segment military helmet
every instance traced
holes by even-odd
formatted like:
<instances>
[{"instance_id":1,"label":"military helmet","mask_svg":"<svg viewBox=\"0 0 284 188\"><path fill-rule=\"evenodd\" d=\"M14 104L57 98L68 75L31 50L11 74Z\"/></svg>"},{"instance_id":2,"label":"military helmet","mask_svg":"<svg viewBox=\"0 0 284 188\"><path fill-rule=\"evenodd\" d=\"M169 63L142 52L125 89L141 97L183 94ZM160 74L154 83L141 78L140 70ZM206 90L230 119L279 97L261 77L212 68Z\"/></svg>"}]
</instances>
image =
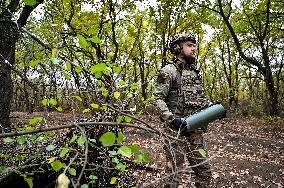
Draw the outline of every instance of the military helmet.
<instances>
[{"instance_id":1,"label":"military helmet","mask_svg":"<svg viewBox=\"0 0 284 188\"><path fill-rule=\"evenodd\" d=\"M169 44L170 51L173 53L175 53L177 46L178 43L181 42L190 41L194 43L195 45L196 41L195 37L192 33L186 32L181 32L183 33L178 33L173 36Z\"/></svg>"}]
</instances>

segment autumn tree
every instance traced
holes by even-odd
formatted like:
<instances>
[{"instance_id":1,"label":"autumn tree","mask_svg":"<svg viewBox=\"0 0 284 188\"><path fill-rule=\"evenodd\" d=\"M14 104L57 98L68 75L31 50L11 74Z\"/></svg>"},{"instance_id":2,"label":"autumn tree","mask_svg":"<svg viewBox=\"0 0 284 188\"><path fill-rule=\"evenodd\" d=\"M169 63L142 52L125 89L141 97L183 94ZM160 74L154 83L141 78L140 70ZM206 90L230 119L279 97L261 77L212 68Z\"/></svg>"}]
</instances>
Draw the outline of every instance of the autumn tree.
<instances>
[{"instance_id":1,"label":"autumn tree","mask_svg":"<svg viewBox=\"0 0 284 188\"><path fill-rule=\"evenodd\" d=\"M240 57L246 61L249 66L254 66L262 76L269 94L269 98L265 100L268 105L268 114L275 115L279 114L279 94L275 80L279 80L278 76L279 76L283 66L277 59L281 59L281 55L276 54L281 51L283 43L283 30L280 25L283 23L283 14L281 14L281 10L284 4L278 1L269 0L258 2L254 5L249 1L241 1L239 5L234 5L232 1L224 1L218 0L214 2L208 1L196 2L198 1L191 1L195 4L202 8L208 9L217 15L221 17L224 23L227 27L235 44ZM280 56L276 58L275 56Z\"/></svg>"}]
</instances>

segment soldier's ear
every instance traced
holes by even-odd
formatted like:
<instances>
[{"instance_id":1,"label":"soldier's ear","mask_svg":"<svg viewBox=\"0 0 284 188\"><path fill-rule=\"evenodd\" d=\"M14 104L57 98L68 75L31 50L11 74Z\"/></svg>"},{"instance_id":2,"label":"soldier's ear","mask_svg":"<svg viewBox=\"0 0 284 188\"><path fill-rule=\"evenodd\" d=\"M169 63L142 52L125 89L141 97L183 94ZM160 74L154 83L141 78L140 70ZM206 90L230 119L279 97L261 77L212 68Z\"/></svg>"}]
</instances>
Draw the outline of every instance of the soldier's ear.
<instances>
[{"instance_id":1,"label":"soldier's ear","mask_svg":"<svg viewBox=\"0 0 284 188\"><path fill-rule=\"evenodd\" d=\"M174 45L172 49L172 53L175 55L179 55L180 54L182 49L180 45L181 44L174 44Z\"/></svg>"}]
</instances>

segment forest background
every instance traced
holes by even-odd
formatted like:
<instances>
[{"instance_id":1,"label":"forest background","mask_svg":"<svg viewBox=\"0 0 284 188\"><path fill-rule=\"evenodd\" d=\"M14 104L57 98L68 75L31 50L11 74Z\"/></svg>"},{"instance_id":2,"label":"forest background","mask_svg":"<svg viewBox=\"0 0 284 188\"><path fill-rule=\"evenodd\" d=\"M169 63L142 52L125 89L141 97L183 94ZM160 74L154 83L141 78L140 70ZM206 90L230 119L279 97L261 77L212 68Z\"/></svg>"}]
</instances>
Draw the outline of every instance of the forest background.
<instances>
[{"instance_id":1,"label":"forest background","mask_svg":"<svg viewBox=\"0 0 284 188\"><path fill-rule=\"evenodd\" d=\"M210 1L206 0L198 1L173 1L167 0L147 1L125 0L116 1L106 0L97 1L69 0L50 1L38 0L5 0L0 2L0 122L3 133L8 133L15 128L11 123L11 112L20 111L32 113L42 111L46 112L55 111L62 113L72 112L88 114L99 109L105 110L111 106L121 110L134 109L135 113L140 115L151 109L152 93L155 83L157 71L172 59L168 47L169 40L173 34L185 30L195 33L198 42L196 52L198 65L201 71L207 96L213 101L221 101L231 113L236 115L271 116L283 116L284 104L284 74L283 69L284 45L284 2L276 0L253 1L249 0L233 1L222 0ZM44 117L40 116L29 119L29 125L33 125L44 121Z\"/></svg>"}]
</instances>

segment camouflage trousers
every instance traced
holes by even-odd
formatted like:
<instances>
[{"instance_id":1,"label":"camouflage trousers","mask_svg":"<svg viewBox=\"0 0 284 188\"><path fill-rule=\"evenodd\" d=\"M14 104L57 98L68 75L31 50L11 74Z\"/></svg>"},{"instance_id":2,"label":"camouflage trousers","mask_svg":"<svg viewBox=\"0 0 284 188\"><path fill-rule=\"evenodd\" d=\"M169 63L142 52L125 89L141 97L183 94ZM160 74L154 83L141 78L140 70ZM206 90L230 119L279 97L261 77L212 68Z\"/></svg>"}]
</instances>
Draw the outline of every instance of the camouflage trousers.
<instances>
[{"instance_id":1,"label":"camouflage trousers","mask_svg":"<svg viewBox=\"0 0 284 188\"><path fill-rule=\"evenodd\" d=\"M170 180L165 187L177 188L194 187L206 188L211 186L210 184L212 175L210 163L209 163L207 154L206 147L203 136L203 131L199 130L194 133L189 137L178 137L186 142L175 141L168 139L165 141L164 148L167 160L167 172L172 175ZM165 132L173 136L174 131L167 131Z\"/></svg>"}]
</instances>

